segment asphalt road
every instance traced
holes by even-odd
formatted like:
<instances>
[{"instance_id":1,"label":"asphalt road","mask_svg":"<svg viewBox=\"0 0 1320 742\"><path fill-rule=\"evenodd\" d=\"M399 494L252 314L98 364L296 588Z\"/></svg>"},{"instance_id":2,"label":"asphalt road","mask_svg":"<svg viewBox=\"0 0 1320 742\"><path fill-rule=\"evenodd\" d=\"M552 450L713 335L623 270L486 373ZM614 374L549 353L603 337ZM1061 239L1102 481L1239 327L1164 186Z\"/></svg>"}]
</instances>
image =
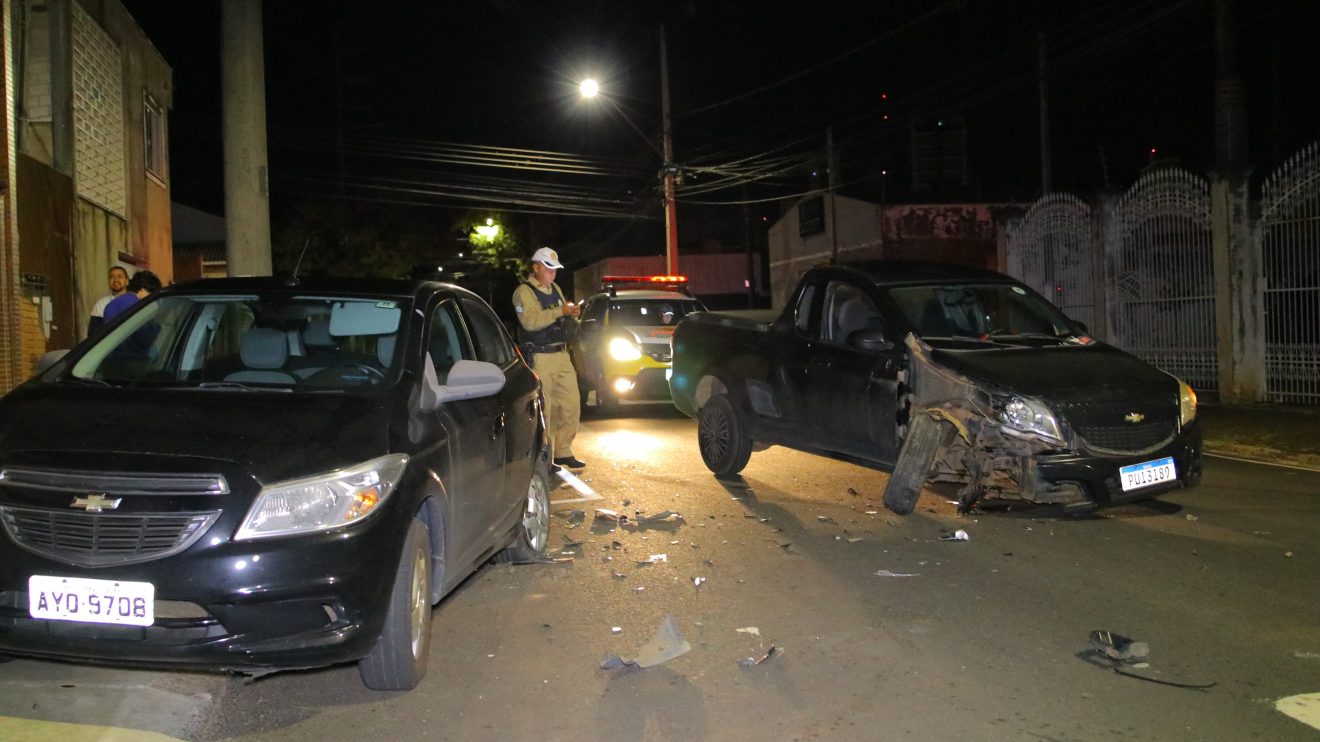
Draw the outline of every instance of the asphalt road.
<instances>
[{"instance_id":1,"label":"asphalt road","mask_svg":"<svg viewBox=\"0 0 1320 742\"><path fill-rule=\"evenodd\" d=\"M1128 506L1083 519L1020 511L959 517L938 494L927 492L914 515L899 518L880 507L883 474L778 448L754 454L741 483L719 483L704 469L695 448L695 424L670 410L627 408L635 416L586 421L575 450L590 463L582 479L602 499L586 500L568 486L555 492L561 514L584 510L582 525L555 517L551 541L572 563L484 568L436 609L429 676L413 693L379 694L362 688L354 667L275 675L249 683L221 676L99 669L19 660L0 666L0 739L118 740L155 739L381 740L853 740L1315 740L1320 731L1275 709L1279 699L1320 691L1320 474L1210 458L1202 485L1149 505ZM1148 666L1123 669L1153 680L1212 687L1192 690L1121 675L1087 657L1088 634L1104 628L1149 644ZM599 669L607 653L633 658L671 613L692 651L652 668ZM593 516L599 506L636 518L674 510L683 518L623 527ZM1320 725L1320 699L1288 704ZM773 645L777 651L759 665L741 666L738 659L764 657ZM966 541L940 540L960 528Z\"/></svg>"}]
</instances>

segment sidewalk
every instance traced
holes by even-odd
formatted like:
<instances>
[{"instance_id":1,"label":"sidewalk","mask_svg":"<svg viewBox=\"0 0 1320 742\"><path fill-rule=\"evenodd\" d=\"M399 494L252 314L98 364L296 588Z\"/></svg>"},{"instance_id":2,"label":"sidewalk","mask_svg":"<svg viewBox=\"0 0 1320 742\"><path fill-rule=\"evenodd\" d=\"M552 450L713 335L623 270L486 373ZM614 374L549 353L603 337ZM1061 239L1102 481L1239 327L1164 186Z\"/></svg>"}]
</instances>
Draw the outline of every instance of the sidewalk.
<instances>
[{"instance_id":1,"label":"sidewalk","mask_svg":"<svg viewBox=\"0 0 1320 742\"><path fill-rule=\"evenodd\" d=\"M1320 470L1320 407L1309 408L1271 405L1231 406L1204 404L1197 409L1205 440L1205 451L1209 453L1310 468Z\"/></svg>"}]
</instances>

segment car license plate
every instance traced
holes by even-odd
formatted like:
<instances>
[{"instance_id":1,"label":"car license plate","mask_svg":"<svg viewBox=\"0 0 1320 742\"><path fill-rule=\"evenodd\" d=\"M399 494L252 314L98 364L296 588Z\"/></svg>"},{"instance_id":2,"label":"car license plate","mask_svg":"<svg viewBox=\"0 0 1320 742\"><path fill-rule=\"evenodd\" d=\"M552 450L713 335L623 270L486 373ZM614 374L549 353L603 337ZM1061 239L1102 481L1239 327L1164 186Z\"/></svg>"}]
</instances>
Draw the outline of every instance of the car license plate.
<instances>
[{"instance_id":1,"label":"car license plate","mask_svg":"<svg viewBox=\"0 0 1320 742\"><path fill-rule=\"evenodd\" d=\"M1173 457L1167 457L1162 459L1126 466L1120 468L1121 486L1124 491L1129 491L1175 480L1177 476Z\"/></svg>"},{"instance_id":2,"label":"car license plate","mask_svg":"<svg viewBox=\"0 0 1320 742\"><path fill-rule=\"evenodd\" d=\"M126 625L149 626L154 622L154 587L153 583L33 575L29 577L29 613L33 618L56 620Z\"/></svg>"}]
</instances>

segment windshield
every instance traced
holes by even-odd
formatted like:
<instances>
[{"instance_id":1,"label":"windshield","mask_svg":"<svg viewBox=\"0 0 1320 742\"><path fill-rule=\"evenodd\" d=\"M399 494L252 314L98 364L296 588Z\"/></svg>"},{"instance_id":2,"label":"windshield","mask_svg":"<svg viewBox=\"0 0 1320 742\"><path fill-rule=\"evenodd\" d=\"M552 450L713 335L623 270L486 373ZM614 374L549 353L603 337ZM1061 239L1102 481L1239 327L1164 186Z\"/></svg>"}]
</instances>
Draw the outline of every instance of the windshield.
<instances>
[{"instance_id":1,"label":"windshield","mask_svg":"<svg viewBox=\"0 0 1320 742\"><path fill-rule=\"evenodd\" d=\"M611 304L610 324L626 326L673 326L687 314L703 310L696 300L683 300L651 299L649 300L614 300Z\"/></svg>"},{"instance_id":2,"label":"windshield","mask_svg":"<svg viewBox=\"0 0 1320 742\"><path fill-rule=\"evenodd\" d=\"M324 296L228 295L169 295L148 301L94 342L74 363L68 377L114 385L146 385L220 389L292 391L381 387L395 381L400 363L395 341L406 306L396 299Z\"/></svg>"},{"instance_id":3,"label":"windshield","mask_svg":"<svg viewBox=\"0 0 1320 742\"><path fill-rule=\"evenodd\" d=\"M889 291L891 297L922 338L973 338L983 340L1039 339L1060 340L1074 336L1074 331L1062 313L1043 299L1023 288L1012 284L964 284L894 288Z\"/></svg>"}]
</instances>

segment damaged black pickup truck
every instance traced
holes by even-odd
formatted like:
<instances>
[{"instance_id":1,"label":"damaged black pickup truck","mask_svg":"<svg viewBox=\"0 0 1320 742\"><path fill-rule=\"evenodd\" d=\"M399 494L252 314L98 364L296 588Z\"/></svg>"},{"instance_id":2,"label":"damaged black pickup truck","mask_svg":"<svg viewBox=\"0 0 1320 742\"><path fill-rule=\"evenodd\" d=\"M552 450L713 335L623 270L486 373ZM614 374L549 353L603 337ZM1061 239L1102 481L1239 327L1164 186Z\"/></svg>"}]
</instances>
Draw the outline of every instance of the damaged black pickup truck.
<instances>
[{"instance_id":1,"label":"damaged black pickup truck","mask_svg":"<svg viewBox=\"0 0 1320 742\"><path fill-rule=\"evenodd\" d=\"M959 506L964 512L977 504L1028 502L1081 510L1148 498L1197 483L1201 474L1201 433L1196 421L1196 395L1188 384L1117 348L1093 340L1085 329L1026 286L999 273L950 265L900 261L877 261L808 270L779 318L706 312L687 316L675 332L671 392L677 408L698 420L698 443L705 464L718 476L731 476L745 468L751 452L776 444L891 472L884 505L897 513L910 513L926 481L959 483Z\"/></svg>"}]
</instances>

